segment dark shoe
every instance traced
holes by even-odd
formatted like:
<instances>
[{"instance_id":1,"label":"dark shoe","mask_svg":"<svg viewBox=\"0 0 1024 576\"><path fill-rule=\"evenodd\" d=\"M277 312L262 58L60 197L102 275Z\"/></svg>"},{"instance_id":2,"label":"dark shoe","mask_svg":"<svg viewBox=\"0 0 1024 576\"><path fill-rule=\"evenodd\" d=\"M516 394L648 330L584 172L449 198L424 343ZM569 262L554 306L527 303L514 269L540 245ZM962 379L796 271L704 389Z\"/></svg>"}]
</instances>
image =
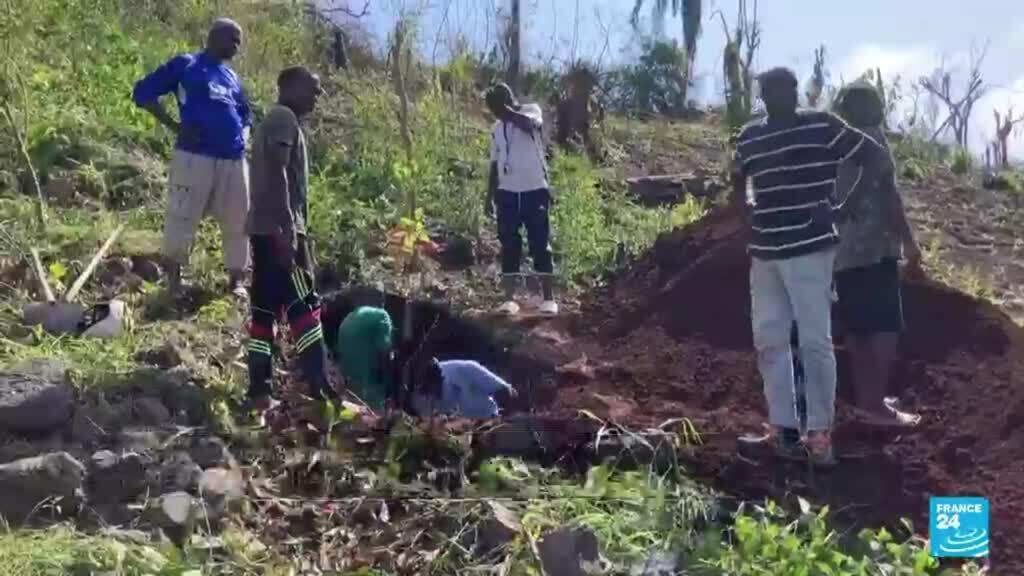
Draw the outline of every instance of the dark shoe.
<instances>
[{"instance_id":1,"label":"dark shoe","mask_svg":"<svg viewBox=\"0 0 1024 576\"><path fill-rule=\"evenodd\" d=\"M258 427L264 427L267 425L268 415L281 404L270 396L262 396L255 398L250 398L246 404L247 411L252 417Z\"/></svg>"},{"instance_id":2,"label":"dark shoe","mask_svg":"<svg viewBox=\"0 0 1024 576\"><path fill-rule=\"evenodd\" d=\"M806 451L801 441L799 431L795 429L787 428L772 427L764 435L755 435L749 434L738 437L739 451L753 453L759 452L766 447L773 449L777 457L787 460L797 461L806 460Z\"/></svg>"},{"instance_id":3,"label":"dark shoe","mask_svg":"<svg viewBox=\"0 0 1024 576\"><path fill-rule=\"evenodd\" d=\"M811 464L817 467L828 468L834 467L837 463L834 452L830 431L825 430L823 431L812 431L808 433L807 446Z\"/></svg>"}]
</instances>

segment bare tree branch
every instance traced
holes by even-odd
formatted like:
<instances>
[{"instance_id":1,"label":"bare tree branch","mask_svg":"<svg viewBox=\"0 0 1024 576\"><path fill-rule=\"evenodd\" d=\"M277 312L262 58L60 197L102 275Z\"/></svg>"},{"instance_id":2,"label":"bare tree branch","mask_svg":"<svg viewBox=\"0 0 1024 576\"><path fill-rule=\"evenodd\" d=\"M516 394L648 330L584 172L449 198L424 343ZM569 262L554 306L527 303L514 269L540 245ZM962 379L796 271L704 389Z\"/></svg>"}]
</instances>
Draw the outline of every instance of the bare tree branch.
<instances>
[{"instance_id":1,"label":"bare tree branch","mask_svg":"<svg viewBox=\"0 0 1024 576\"><path fill-rule=\"evenodd\" d=\"M342 14L352 18L359 19L368 16L371 0L365 0L363 8L357 12L353 10L349 7L347 2L342 6L321 7L311 2L306 4L316 10L323 15Z\"/></svg>"},{"instance_id":2,"label":"bare tree branch","mask_svg":"<svg viewBox=\"0 0 1024 576\"><path fill-rule=\"evenodd\" d=\"M923 77L919 79L919 85L944 104L948 112L948 118L938 127L933 136L934 141L944 130L949 129L953 131L957 146L965 150L969 143L969 123L971 114L975 105L984 95L988 91L988 87L984 82L980 68L987 54L988 42L979 53L972 49L972 57L965 91L961 97L957 98L952 95L951 90L952 79L949 71L942 65L931 78Z\"/></svg>"}]
</instances>

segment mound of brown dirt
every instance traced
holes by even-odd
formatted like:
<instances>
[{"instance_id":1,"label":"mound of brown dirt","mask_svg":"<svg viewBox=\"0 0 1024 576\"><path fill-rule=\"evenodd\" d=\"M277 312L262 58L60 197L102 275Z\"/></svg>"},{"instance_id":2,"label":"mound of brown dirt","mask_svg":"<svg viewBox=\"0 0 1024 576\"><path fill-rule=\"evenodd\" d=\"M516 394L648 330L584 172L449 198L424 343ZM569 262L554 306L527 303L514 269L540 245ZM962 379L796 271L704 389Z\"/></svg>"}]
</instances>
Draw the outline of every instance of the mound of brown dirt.
<instances>
[{"instance_id":1,"label":"mound of brown dirt","mask_svg":"<svg viewBox=\"0 0 1024 576\"><path fill-rule=\"evenodd\" d=\"M795 491L831 505L843 522L856 526L898 525L899 518L910 518L919 534L927 531L927 500L930 495L987 496L992 506L993 566L997 575L1024 573L1024 487L1024 331L994 306L927 281L913 281L904 287L907 330L892 392L908 407L924 415L918 430L897 436L868 433L846 418L843 399L850 396L841 332L836 338L840 369L840 402L836 441L842 459L838 469L824 475L770 461L755 463L735 455L735 436L758 429L765 418L763 393L752 347L749 308L749 265L742 222L728 211L717 211L692 227L661 239L646 256L588 301L576 322L556 321L535 328L535 335L546 335L546 346L535 346L531 353L549 357L550 364L573 366L557 372L554 390L536 410L565 416L582 408L631 426L649 426L682 416L691 418L703 434L705 446L690 467L729 492L742 496L784 498Z\"/></svg>"}]
</instances>

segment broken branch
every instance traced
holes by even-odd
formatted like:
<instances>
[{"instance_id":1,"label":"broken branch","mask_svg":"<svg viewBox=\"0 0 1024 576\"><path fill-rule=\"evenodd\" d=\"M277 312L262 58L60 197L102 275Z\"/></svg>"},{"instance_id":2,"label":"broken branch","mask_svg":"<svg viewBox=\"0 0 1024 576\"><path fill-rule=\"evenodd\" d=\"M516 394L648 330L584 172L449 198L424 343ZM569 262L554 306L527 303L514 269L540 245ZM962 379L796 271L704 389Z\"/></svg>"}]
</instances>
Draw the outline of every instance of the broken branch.
<instances>
[{"instance_id":1,"label":"broken branch","mask_svg":"<svg viewBox=\"0 0 1024 576\"><path fill-rule=\"evenodd\" d=\"M104 257L123 230L126 225L123 224L115 230L96 254L65 296L65 301L70 303L74 301L80 291L99 263Z\"/></svg>"}]
</instances>

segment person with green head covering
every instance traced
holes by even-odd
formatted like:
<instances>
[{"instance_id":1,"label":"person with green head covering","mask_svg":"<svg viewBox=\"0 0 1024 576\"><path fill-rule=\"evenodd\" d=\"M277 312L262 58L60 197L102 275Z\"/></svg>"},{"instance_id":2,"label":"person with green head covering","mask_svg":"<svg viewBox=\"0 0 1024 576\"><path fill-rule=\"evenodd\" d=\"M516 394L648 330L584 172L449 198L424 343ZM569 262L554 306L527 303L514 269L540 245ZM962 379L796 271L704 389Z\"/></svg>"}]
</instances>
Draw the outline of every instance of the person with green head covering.
<instances>
[{"instance_id":1,"label":"person with green head covering","mask_svg":"<svg viewBox=\"0 0 1024 576\"><path fill-rule=\"evenodd\" d=\"M362 306L350 313L340 324L335 349L335 360L351 391L374 410L383 409L391 395L393 386L392 374L390 367L392 356L393 334L391 318L385 309L367 306Z\"/></svg>"},{"instance_id":2,"label":"person with green head covering","mask_svg":"<svg viewBox=\"0 0 1024 576\"><path fill-rule=\"evenodd\" d=\"M882 99L876 88L867 83L859 82L843 88L834 105L836 113L852 126L870 136L887 150L874 173L848 162L840 166L835 192L837 204L853 203L854 217L838 223L840 241L835 260L835 286L838 297L837 311L851 338L850 345L856 402L866 423L881 426L913 426L921 417L896 410L894 402L884 399L891 367L898 350L899 332L904 329L898 260L902 254L911 273L920 273L921 254L906 216L902 200L896 186L894 161L888 147L883 127L885 113Z\"/></svg>"}]
</instances>

